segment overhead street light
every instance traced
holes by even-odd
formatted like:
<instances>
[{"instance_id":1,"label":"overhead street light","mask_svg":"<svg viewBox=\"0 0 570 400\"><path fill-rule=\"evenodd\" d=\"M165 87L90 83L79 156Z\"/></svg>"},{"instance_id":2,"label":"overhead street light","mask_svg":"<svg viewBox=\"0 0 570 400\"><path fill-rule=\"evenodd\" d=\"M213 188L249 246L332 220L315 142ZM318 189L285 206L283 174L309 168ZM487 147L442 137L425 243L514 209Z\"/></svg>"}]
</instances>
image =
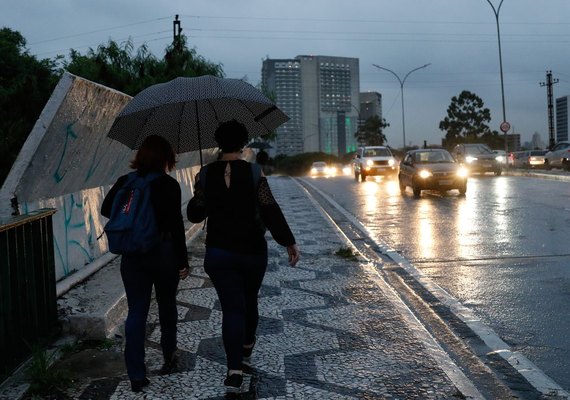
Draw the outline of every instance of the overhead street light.
<instances>
[{"instance_id":1,"label":"overhead street light","mask_svg":"<svg viewBox=\"0 0 570 400\"><path fill-rule=\"evenodd\" d=\"M504 133L505 153L508 154L508 150L507 133L510 128L510 124L508 123L506 118L505 101L504 86L503 75L502 56L500 34L499 16L500 10L504 0L501 0L497 8L492 4L490 0L486 0L491 7L494 13L496 20L497 33L498 43L499 59L500 73L501 91L502 101L502 112L503 120L501 124L501 129Z\"/></svg>"},{"instance_id":2,"label":"overhead street light","mask_svg":"<svg viewBox=\"0 0 570 400\"><path fill-rule=\"evenodd\" d=\"M404 84L409 75L418 70L428 67L432 63L429 63L413 69L406 74L402 80L394 71L387 68L374 64L371 64L375 67L379 69L384 70L391 73L396 77L400 84L401 92L401 96L402 118L403 140L403 149L405 153L406 147L405 124L404 101L404 92L403 90Z\"/></svg>"}]
</instances>

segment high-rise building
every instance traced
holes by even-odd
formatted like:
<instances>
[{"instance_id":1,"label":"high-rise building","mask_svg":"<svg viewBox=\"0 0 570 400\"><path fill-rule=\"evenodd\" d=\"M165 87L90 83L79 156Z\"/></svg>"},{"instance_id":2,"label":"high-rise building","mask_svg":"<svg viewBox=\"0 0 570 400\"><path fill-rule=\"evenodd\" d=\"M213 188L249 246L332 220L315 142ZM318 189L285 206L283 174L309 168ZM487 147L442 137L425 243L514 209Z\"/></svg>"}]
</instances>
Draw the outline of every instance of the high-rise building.
<instances>
[{"instance_id":1,"label":"high-rise building","mask_svg":"<svg viewBox=\"0 0 570 400\"><path fill-rule=\"evenodd\" d=\"M262 85L265 91L275 100L276 104L290 119L289 121L277 129L277 137L275 141L276 153L281 154L292 155L304 152L303 132L302 127L303 120L302 115L302 108L301 65L298 60L265 59L263 63L262 70Z\"/></svg>"},{"instance_id":2,"label":"high-rise building","mask_svg":"<svg viewBox=\"0 0 570 400\"><path fill-rule=\"evenodd\" d=\"M360 118L364 121L374 116L378 116L382 121L382 96L380 93L371 91L369 92L360 92Z\"/></svg>"},{"instance_id":3,"label":"high-rise building","mask_svg":"<svg viewBox=\"0 0 570 400\"><path fill-rule=\"evenodd\" d=\"M563 141L567 141L569 138L568 132L569 130L569 118L568 120L569 112L569 105L568 96L564 96L562 97L556 98L556 142Z\"/></svg>"},{"instance_id":4,"label":"high-rise building","mask_svg":"<svg viewBox=\"0 0 570 400\"><path fill-rule=\"evenodd\" d=\"M300 55L293 59L281 60L266 59L263 63L262 72L262 84L265 89L275 96L276 103L291 119L278 129L275 144L277 154L293 155L303 152L324 152L330 154L343 155L356 149L355 133L358 126L358 116L360 111L359 84L359 60L355 58L324 56Z\"/></svg>"}]
</instances>

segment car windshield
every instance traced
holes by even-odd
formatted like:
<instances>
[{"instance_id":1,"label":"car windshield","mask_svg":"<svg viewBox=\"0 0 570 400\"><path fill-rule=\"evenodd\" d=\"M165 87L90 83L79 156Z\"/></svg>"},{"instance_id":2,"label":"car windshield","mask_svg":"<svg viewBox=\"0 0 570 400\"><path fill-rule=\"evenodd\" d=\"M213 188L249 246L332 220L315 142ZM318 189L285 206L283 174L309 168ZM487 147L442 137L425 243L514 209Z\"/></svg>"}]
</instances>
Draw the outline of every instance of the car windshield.
<instances>
[{"instance_id":1,"label":"car windshield","mask_svg":"<svg viewBox=\"0 0 570 400\"><path fill-rule=\"evenodd\" d=\"M318 168L322 168L326 167L326 163L324 162L314 162L313 165L313 167Z\"/></svg>"},{"instance_id":2,"label":"car windshield","mask_svg":"<svg viewBox=\"0 0 570 400\"><path fill-rule=\"evenodd\" d=\"M466 154L472 154L470 155L479 154L494 154L492 150L488 147L485 145L481 144L479 145L465 146L465 150Z\"/></svg>"},{"instance_id":3,"label":"car windshield","mask_svg":"<svg viewBox=\"0 0 570 400\"><path fill-rule=\"evenodd\" d=\"M382 156L387 157L391 156L391 155L390 151L386 148L379 148L377 149L366 149L364 152L364 157L371 157Z\"/></svg>"},{"instance_id":4,"label":"car windshield","mask_svg":"<svg viewBox=\"0 0 570 400\"><path fill-rule=\"evenodd\" d=\"M415 153L414 158L415 163L443 163L454 162L453 158L448 152L444 151L425 151L423 152L419 152Z\"/></svg>"}]
</instances>

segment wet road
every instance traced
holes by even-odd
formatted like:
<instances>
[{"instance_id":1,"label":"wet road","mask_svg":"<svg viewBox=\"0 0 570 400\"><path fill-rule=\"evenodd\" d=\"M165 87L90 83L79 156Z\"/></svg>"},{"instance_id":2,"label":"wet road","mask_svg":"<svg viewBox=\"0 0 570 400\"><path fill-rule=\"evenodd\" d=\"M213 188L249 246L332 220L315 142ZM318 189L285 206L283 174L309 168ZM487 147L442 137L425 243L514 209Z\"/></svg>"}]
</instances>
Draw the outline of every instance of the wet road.
<instances>
[{"instance_id":1,"label":"wet road","mask_svg":"<svg viewBox=\"0 0 570 400\"><path fill-rule=\"evenodd\" d=\"M570 183L530 177L499 176L471 176L466 196L460 196L455 190L443 195L436 192L422 192L421 199L414 198L409 188L405 195L401 195L396 181L379 179L360 183L348 177L310 179L310 182L325 192L360 220L371 231L371 236L383 241L399 252L424 273L464 304L472 309L504 340L516 350L520 351L564 388L570 389L570 206Z\"/></svg>"}]
</instances>

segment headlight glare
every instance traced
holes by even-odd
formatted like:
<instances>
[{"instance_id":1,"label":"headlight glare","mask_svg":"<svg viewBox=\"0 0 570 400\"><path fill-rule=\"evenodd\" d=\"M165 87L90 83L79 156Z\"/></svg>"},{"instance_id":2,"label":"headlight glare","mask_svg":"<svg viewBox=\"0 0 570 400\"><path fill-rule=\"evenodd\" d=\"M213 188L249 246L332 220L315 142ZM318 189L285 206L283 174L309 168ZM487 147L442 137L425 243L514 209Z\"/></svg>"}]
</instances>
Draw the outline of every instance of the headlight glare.
<instances>
[{"instance_id":1,"label":"headlight glare","mask_svg":"<svg viewBox=\"0 0 570 400\"><path fill-rule=\"evenodd\" d=\"M373 160L367 160L366 163L367 166L372 166L374 164Z\"/></svg>"},{"instance_id":2,"label":"headlight glare","mask_svg":"<svg viewBox=\"0 0 570 400\"><path fill-rule=\"evenodd\" d=\"M426 170L420 170L419 172L419 176L424 179L428 178L432 176L432 173L430 171Z\"/></svg>"},{"instance_id":3,"label":"headlight glare","mask_svg":"<svg viewBox=\"0 0 570 400\"><path fill-rule=\"evenodd\" d=\"M475 157L470 156L466 156L465 159L466 162L468 163L472 163L472 162L477 160L477 158Z\"/></svg>"},{"instance_id":4,"label":"headlight glare","mask_svg":"<svg viewBox=\"0 0 570 400\"><path fill-rule=\"evenodd\" d=\"M388 161L388 165L390 166L394 166L395 164L395 160L393 159L389 159Z\"/></svg>"},{"instance_id":5,"label":"headlight glare","mask_svg":"<svg viewBox=\"0 0 570 400\"><path fill-rule=\"evenodd\" d=\"M463 178L468 176L468 170L465 168L462 167L457 170L457 176Z\"/></svg>"}]
</instances>

